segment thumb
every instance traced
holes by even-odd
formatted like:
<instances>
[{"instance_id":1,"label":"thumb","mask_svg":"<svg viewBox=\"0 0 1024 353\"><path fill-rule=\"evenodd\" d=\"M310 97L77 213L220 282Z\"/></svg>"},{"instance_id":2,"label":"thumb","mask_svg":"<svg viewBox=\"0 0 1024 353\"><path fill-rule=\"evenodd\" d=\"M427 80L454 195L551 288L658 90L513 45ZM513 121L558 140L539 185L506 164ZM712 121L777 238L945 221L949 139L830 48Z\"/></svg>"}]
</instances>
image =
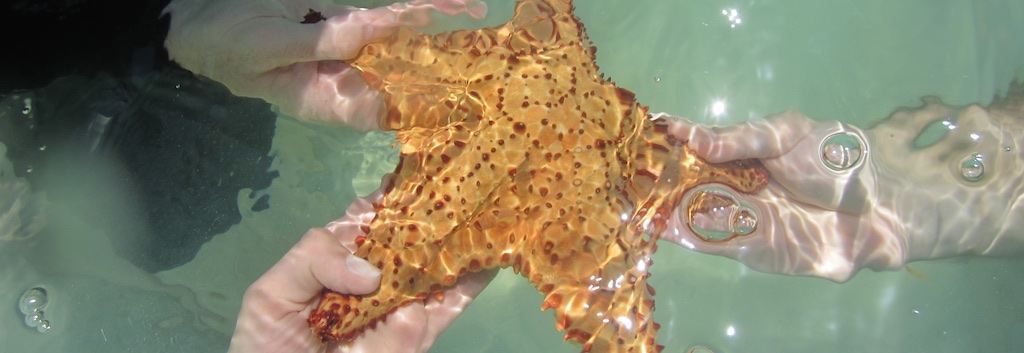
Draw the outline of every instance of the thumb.
<instances>
[{"instance_id":1,"label":"thumb","mask_svg":"<svg viewBox=\"0 0 1024 353\"><path fill-rule=\"evenodd\" d=\"M300 305L304 305L314 299L324 287L343 293L354 294L364 294L372 292L379 286L381 272L365 261L353 255L335 239L333 235L323 228L314 228L309 230L295 246L250 287L250 293L272 292L278 300Z\"/></svg>"},{"instance_id":2,"label":"thumb","mask_svg":"<svg viewBox=\"0 0 1024 353\"><path fill-rule=\"evenodd\" d=\"M348 249L336 240L333 234L322 228L314 228L306 235L316 240L310 245L316 245L320 252L317 257L311 259L310 270L318 285L344 294L366 294L376 290L379 285L381 273L379 269L365 260L350 253Z\"/></svg>"}]
</instances>

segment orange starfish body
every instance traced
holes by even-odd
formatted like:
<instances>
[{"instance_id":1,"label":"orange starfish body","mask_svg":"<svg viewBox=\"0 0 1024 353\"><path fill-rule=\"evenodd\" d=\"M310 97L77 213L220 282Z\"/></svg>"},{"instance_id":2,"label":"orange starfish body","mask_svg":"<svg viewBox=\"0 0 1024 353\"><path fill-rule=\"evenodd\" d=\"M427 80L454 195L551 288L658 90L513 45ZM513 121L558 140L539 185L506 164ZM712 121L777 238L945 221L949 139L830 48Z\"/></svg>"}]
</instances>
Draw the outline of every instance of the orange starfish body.
<instances>
[{"instance_id":1,"label":"orange starfish body","mask_svg":"<svg viewBox=\"0 0 1024 353\"><path fill-rule=\"evenodd\" d=\"M749 193L764 187L768 175L755 160L711 166L688 151L683 143L666 134L667 122L651 118L630 91L619 88L599 74L592 48L569 0L522 0L517 3L514 19L502 26L471 31L460 31L430 36L404 28L384 42L368 44L351 64L363 72L368 85L385 93L387 111L383 128L397 131L402 146L400 163L377 208L377 214L355 253L384 270L380 290L361 297L325 291L318 309L311 314L310 325L325 339L350 340L400 306L441 293L468 272L508 267L528 278L546 297L541 309L555 309L556 327L588 351L613 352L656 352L653 291L646 283L656 240L671 209L677 206L685 190L704 183L719 182Z\"/></svg>"}]
</instances>

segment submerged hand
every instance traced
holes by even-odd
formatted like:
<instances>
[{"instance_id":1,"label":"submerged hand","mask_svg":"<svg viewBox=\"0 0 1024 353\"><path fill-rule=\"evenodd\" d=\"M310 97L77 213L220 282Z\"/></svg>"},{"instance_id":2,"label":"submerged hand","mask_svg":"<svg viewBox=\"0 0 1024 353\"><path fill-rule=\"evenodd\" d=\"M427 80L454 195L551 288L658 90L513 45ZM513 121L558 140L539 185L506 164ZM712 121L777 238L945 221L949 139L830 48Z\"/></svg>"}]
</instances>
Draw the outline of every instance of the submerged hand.
<instances>
[{"instance_id":1,"label":"submerged hand","mask_svg":"<svg viewBox=\"0 0 1024 353\"><path fill-rule=\"evenodd\" d=\"M753 232L723 241L708 241L696 235L689 225L686 206L694 191L684 196L682 206L673 212L669 229L662 238L698 251L722 255L736 259L757 270L765 272L816 276L844 282L863 267L882 269L898 268L905 263L906 243L902 236L902 226L892 213L889 206L877 202L878 173L868 154L864 131L836 122L816 122L798 113L789 112L735 126L722 128L701 126L682 121L675 122L670 132L687 144L699 155L714 163L751 158L759 158L771 174L771 181L765 189L754 195L733 193L740 204L753 208L757 216L757 225ZM862 144L861 155L854 156L856 149L846 149L852 153L843 154L841 149L830 149L834 162L822 159L822 141L836 134L854 137ZM830 168L827 163L836 163L841 166Z\"/></svg>"},{"instance_id":2,"label":"submerged hand","mask_svg":"<svg viewBox=\"0 0 1024 353\"><path fill-rule=\"evenodd\" d=\"M426 300L413 302L399 308L395 312L388 314L386 320L378 323L374 329L368 329L352 341L339 344L332 343L335 352L425 352L431 347L435 340L458 316L469 304L490 282L497 273L497 269L467 274L460 278L454 286L442 292L442 296L429 296ZM345 246L353 251L358 247L354 243L356 237L364 235L375 215L374 203L379 203L382 198L382 188L365 197L359 198L349 207L346 216L327 225L328 229L342 240ZM386 184L389 177L385 177L382 184Z\"/></svg>"},{"instance_id":3,"label":"submerged hand","mask_svg":"<svg viewBox=\"0 0 1024 353\"><path fill-rule=\"evenodd\" d=\"M307 322L310 312L316 308L321 292L324 288L347 294L367 294L376 290L380 280L380 271L364 260L353 255L356 237L363 235L375 213L373 203L380 201L381 193L380 189L369 196L357 199L342 218L330 223L324 228L312 228L281 260L250 286L245 295L229 352L317 352L326 346L328 352L426 352L437 337L487 285L496 276L496 271L486 271L467 275L460 279L455 286L443 292L443 298L433 297L404 306L389 315L373 329L369 329L349 342L324 342L314 335Z\"/></svg>"},{"instance_id":4,"label":"submerged hand","mask_svg":"<svg viewBox=\"0 0 1024 353\"><path fill-rule=\"evenodd\" d=\"M367 87L358 71L345 64L342 60L353 58L365 43L387 36L395 28L402 26L422 26L430 23L430 13L435 10L450 15L466 13L475 18L483 18L487 6L477 0L418 0L372 9L363 9L340 5L328 0L173 0L164 11L172 17L165 45L172 59L185 68L223 83L236 95L261 98L277 106L282 113L307 120L345 123L362 130L377 129L382 106L378 92Z\"/></svg>"},{"instance_id":5,"label":"submerged hand","mask_svg":"<svg viewBox=\"0 0 1024 353\"><path fill-rule=\"evenodd\" d=\"M1020 137L1012 134L1022 129L1024 90L1019 87L987 108L976 105L952 107L930 98L918 109L900 109L882 123L867 131L836 122L817 122L797 113L785 113L726 128L705 127L678 120L670 131L711 162L758 157L772 175L767 188L753 195L735 195L739 203L752 207L758 215L757 227L749 234L718 242L704 240L692 230L686 206L693 192L683 197L682 206L671 216L671 226L664 238L699 251L725 255L763 272L817 276L839 281L850 279L860 268L896 269L908 262L966 254L989 255L1015 255L1024 252L1024 239L1018 230L1024 225L1024 153Z\"/></svg>"},{"instance_id":6,"label":"submerged hand","mask_svg":"<svg viewBox=\"0 0 1024 353\"><path fill-rule=\"evenodd\" d=\"M273 266L247 289L228 352L315 352L322 346L320 339L313 336L307 323L307 318L317 303L320 292L325 287L344 293L365 294L374 291L379 285L380 271L364 260L352 255L333 234L322 228L313 228Z\"/></svg>"}]
</instances>

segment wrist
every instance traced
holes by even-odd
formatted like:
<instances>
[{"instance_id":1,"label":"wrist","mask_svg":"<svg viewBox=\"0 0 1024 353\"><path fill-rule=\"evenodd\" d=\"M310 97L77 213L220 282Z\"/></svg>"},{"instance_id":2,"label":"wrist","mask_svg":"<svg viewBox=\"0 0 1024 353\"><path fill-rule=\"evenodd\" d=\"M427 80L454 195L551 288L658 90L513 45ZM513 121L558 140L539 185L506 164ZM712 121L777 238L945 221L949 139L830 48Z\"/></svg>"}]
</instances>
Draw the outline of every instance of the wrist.
<instances>
[{"instance_id":1,"label":"wrist","mask_svg":"<svg viewBox=\"0 0 1024 353\"><path fill-rule=\"evenodd\" d=\"M999 122L984 109L976 105L957 109L937 103L931 103L917 110L897 112L884 124L872 129L872 137L887 147L875 150L879 178L880 196L889 200L880 200L901 224L900 231L893 235L906 239L907 261L931 259L966 254L990 255L1019 252L1023 248L1013 232L1022 212L1017 204L1024 174L1021 155L1005 121Z\"/></svg>"}]
</instances>

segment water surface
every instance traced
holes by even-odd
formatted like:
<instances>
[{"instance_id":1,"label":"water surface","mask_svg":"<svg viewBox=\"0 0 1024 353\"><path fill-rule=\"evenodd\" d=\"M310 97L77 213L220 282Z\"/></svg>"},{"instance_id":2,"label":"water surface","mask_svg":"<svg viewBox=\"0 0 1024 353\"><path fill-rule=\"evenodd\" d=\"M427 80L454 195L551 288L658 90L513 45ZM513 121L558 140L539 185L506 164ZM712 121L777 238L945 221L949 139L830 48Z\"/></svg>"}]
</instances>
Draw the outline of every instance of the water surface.
<instances>
[{"instance_id":1,"label":"water surface","mask_svg":"<svg viewBox=\"0 0 1024 353\"><path fill-rule=\"evenodd\" d=\"M634 90L642 104L704 123L731 124L786 110L798 110L816 119L836 119L867 128L898 108L918 106L922 96L935 95L950 104L987 103L1024 70L1024 45L1014 34L1024 33L1024 3L1012 1L942 2L927 1L729 2L659 0L643 1L594 0L577 3L577 12L598 49L597 59L602 71L620 86ZM274 169L280 173L265 193L270 196L270 208L254 212L248 190L238 192L243 221L206 244L189 264L151 275L113 254L108 235L92 228L66 205L49 205L46 218L53 230L32 241L4 245L1 299L9 304L0 319L0 345L15 351L144 352L216 352L225 350L245 288L273 263L308 229L339 217L355 195L370 192L397 161L389 133L359 134L343 128L327 128L279 118L273 143ZM910 264L918 276L907 271L863 272L842 285L827 280L756 273L733 261L663 244L655 257L651 284L657 288L656 320L662 324L658 338L668 352L682 352L698 343L722 352L911 352L1024 352L1024 260L965 257ZM432 352L576 352L579 348L562 342L551 313L538 311L543 297L525 280L505 270L436 344ZM46 310L54 328L42 335L25 326L15 304L22 291L37 285L47 288L50 300ZM120 232L138 231L129 194L122 207L100 210L88 216L121 225ZM68 163L67 172L93 176L116 173L116 165ZM484 25L504 22L511 14L512 2L494 0ZM435 29L478 26L482 23L462 19ZM131 193L111 184L108 190L93 190L97 195L112 192Z\"/></svg>"}]
</instances>

